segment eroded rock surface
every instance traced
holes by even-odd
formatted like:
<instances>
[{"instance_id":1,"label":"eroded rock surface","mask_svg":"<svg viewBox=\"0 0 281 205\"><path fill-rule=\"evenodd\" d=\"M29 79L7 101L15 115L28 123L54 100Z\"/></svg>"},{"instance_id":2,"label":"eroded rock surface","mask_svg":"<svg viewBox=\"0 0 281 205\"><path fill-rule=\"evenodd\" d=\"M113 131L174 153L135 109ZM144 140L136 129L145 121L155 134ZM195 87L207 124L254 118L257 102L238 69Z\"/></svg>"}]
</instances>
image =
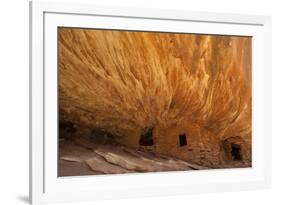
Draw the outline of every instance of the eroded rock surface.
<instances>
[{"instance_id":1,"label":"eroded rock surface","mask_svg":"<svg viewBox=\"0 0 281 205\"><path fill-rule=\"evenodd\" d=\"M144 152L119 145L103 145L94 143L89 140L86 147L81 142L69 141L60 142L60 152L59 156L60 164L59 170L60 176L90 175L103 174L117 174L139 172L175 171L206 169L206 167L199 166L194 164L188 163L184 161L166 156Z\"/></svg>"},{"instance_id":2,"label":"eroded rock surface","mask_svg":"<svg viewBox=\"0 0 281 205\"><path fill-rule=\"evenodd\" d=\"M136 150L145 145L147 150L177 158L199 165L216 168L231 166L251 166L251 87L251 37L181 34L146 32L108 31L104 30L59 28L58 36L59 44L59 106L60 122L62 126L70 122L73 127L67 125L77 138L81 136L94 136L99 143L109 143L115 140L120 143ZM104 153L99 150L99 154L111 161L116 160L121 163L121 155L112 152ZM147 130L151 131L152 139L145 142L140 140ZM127 162L125 169L137 169L142 171L139 165ZM179 136L184 134L187 139L186 145L180 145ZM143 161L144 165L149 165L149 161ZM81 131L80 127L88 127Z\"/></svg>"}]
</instances>

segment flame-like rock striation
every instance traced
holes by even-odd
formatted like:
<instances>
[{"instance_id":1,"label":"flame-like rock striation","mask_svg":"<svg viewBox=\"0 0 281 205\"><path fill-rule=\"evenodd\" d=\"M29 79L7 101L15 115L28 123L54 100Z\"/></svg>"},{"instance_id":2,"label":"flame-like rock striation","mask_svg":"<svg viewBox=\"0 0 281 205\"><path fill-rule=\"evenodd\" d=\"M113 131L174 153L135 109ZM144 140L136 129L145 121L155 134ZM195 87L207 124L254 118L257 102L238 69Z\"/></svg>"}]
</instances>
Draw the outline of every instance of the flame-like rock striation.
<instances>
[{"instance_id":1,"label":"flame-like rock striation","mask_svg":"<svg viewBox=\"0 0 281 205\"><path fill-rule=\"evenodd\" d=\"M87 29L59 28L59 103L60 119L84 124L90 128L104 130L116 136L129 136L134 130L157 126L162 127L179 126L187 124L196 124L202 129L207 130L220 137L226 136L251 135L251 37L167 33L120 31Z\"/></svg>"}]
</instances>

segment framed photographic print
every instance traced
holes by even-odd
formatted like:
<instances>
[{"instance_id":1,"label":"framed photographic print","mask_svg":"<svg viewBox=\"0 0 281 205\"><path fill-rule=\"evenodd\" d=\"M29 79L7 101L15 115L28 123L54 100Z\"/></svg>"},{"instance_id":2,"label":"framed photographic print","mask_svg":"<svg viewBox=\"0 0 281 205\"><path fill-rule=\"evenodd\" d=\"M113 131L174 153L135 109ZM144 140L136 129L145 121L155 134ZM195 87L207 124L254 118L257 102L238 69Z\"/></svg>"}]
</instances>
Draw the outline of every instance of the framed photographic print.
<instances>
[{"instance_id":1,"label":"framed photographic print","mask_svg":"<svg viewBox=\"0 0 281 205\"><path fill-rule=\"evenodd\" d=\"M30 182L30 198L32 204L152 196L244 190L271 187L271 81L271 21L270 17L249 15L225 14L154 9L125 8L98 6L89 4L38 1L30 3Z\"/></svg>"}]
</instances>

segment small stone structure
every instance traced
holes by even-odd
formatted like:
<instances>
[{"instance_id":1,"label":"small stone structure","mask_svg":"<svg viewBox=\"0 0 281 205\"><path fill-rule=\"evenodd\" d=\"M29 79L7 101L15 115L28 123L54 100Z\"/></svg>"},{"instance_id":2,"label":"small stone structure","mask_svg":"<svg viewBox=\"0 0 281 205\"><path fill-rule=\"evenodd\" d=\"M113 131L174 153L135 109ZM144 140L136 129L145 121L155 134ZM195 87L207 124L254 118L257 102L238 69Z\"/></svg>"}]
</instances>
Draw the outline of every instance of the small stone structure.
<instances>
[{"instance_id":1,"label":"small stone structure","mask_svg":"<svg viewBox=\"0 0 281 205\"><path fill-rule=\"evenodd\" d=\"M118 142L124 145L140 149L172 156L190 162L205 166L216 168L225 167L234 163L246 166L250 166L251 162L251 143L250 141L251 135L235 136L217 136L211 132L195 124L191 124L184 126L177 126L166 128L156 126L145 130L146 135L143 134L140 130L132 135L127 137L119 138ZM145 142L144 136L146 136L146 141Z\"/></svg>"}]
</instances>

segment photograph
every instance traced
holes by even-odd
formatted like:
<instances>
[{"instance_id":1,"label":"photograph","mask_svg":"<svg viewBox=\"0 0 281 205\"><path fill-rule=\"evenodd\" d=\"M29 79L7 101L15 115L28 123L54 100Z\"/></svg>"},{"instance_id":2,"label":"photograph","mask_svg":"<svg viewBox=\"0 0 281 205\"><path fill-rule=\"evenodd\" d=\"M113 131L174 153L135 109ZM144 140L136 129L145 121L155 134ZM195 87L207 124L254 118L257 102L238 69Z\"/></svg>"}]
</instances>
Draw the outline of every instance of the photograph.
<instances>
[{"instance_id":1,"label":"photograph","mask_svg":"<svg viewBox=\"0 0 281 205\"><path fill-rule=\"evenodd\" d=\"M58 177L115 174L122 174L156 172L246 168L252 167L252 36L227 35L152 31L119 30L71 27L57 27L58 72L58 173Z\"/></svg>"}]
</instances>

